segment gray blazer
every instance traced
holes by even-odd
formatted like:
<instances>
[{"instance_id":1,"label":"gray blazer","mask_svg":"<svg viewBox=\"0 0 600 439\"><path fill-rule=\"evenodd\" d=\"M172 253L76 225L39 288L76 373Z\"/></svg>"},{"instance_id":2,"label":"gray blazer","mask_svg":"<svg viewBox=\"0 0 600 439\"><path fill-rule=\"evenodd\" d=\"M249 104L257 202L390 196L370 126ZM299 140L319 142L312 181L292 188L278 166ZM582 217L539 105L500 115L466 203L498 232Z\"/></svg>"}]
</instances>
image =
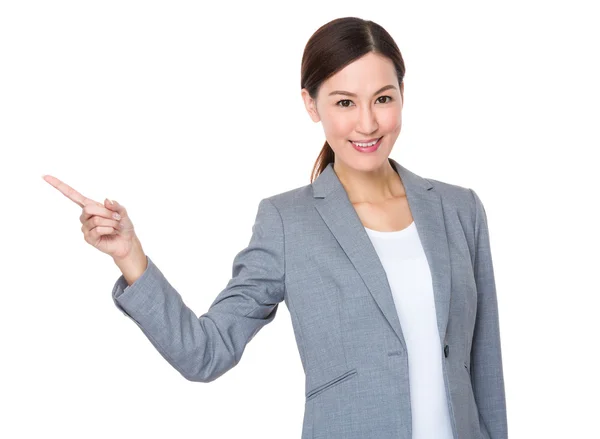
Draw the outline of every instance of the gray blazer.
<instances>
[{"instance_id":1,"label":"gray blazer","mask_svg":"<svg viewBox=\"0 0 600 439\"><path fill-rule=\"evenodd\" d=\"M247 344L261 328L273 320L281 300L288 306L305 376L305 407L301 438L378 439L412 439L408 360L406 345L384 268L331 163L313 183L260 200L249 244L234 257L231 279L206 312L197 318L149 257L146 271L130 287L121 275L112 292L115 305L135 322L158 351L186 380L209 383L237 365ZM455 439L507 439L507 421L497 299L486 216L482 202L472 189L420 177L390 158L404 185L412 215L431 270L440 341L448 408Z\"/></svg>"}]
</instances>

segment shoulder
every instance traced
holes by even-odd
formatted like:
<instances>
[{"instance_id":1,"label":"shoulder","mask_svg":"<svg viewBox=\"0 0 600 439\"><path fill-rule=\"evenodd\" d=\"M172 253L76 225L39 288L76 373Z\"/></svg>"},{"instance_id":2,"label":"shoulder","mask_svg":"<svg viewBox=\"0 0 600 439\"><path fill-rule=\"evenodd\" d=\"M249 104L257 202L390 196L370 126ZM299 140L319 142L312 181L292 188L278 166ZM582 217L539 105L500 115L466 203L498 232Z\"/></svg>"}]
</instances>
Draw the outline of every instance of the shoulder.
<instances>
[{"instance_id":1,"label":"shoulder","mask_svg":"<svg viewBox=\"0 0 600 439\"><path fill-rule=\"evenodd\" d=\"M474 213L476 208L476 204L479 200L474 190L468 187L438 180L430 178L425 178L432 185L434 189L440 196L445 206L451 206L462 211L466 210L470 213Z\"/></svg>"},{"instance_id":2,"label":"shoulder","mask_svg":"<svg viewBox=\"0 0 600 439\"><path fill-rule=\"evenodd\" d=\"M438 195L445 209L458 210L463 214L472 214L475 203L473 190L465 186L429 177L425 177L408 169L394 160L391 160L398 170L407 189L410 197L410 193L421 194L431 191Z\"/></svg>"},{"instance_id":3,"label":"shoulder","mask_svg":"<svg viewBox=\"0 0 600 439\"><path fill-rule=\"evenodd\" d=\"M281 213L289 211L291 209L295 210L296 209L307 207L313 199L311 185L309 184L286 191L268 196L264 199L274 206Z\"/></svg>"}]
</instances>

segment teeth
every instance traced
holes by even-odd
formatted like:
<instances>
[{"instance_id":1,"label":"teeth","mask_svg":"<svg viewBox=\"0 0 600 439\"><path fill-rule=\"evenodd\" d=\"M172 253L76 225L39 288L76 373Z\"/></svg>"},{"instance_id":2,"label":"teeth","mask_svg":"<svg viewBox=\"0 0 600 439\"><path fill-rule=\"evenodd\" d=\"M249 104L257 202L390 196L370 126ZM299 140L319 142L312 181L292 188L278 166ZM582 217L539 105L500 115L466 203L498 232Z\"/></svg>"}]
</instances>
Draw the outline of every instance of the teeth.
<instances>
[{"instance_id":1,"label":"teeth","mask_svg":"<svg viewBox=\"0 0 600 439\"><path fill-rule=\"evenodd\" d=\"M363 143L351 142L354 144L360 147L367 147L372 146L377 143L379 139L376 140L370 143Z\"/></svg>"}]
</instances>

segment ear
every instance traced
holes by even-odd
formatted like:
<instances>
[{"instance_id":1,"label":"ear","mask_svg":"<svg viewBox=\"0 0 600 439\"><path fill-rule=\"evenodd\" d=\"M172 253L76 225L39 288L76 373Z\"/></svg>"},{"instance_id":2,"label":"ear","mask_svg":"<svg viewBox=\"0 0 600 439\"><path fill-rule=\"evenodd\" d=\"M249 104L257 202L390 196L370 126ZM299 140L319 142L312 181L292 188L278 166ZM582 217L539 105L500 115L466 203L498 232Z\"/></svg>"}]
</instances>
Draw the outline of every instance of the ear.
<instances>
[{"instance_id":1,"label":"ear","mask_svg":"<svg viewBox=\"0 0 600 439\"><path fill-rule=\"evenodd\" d=\"M402 102L402 107L403 109L404 101L404 81L405 83L404 78L402 82L400 85L400 91Z\"/></svg>"},{"instance_id":2,"label":"ear","mask_svg":"<svg viewBox=\"0 0 600 439\"><path fill-rule=\"evenodd\" d=\"M306 109L313 122L320 122L320 117L318 113L316 102L309 94L307 90L304 87L301 91L301 95Z\"/></svg>"}]
</instances>

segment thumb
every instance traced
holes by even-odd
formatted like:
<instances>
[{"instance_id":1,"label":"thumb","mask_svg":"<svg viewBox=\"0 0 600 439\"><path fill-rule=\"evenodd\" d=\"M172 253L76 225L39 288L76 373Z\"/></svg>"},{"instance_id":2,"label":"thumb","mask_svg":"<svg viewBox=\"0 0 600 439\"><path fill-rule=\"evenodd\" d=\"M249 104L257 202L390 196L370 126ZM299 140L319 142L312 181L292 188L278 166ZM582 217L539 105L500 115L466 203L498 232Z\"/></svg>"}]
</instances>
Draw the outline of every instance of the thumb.
<instances>
[{"instance_id":1,"label":"thumb","mask_svg":"<svg viewBox=\"0 0 600 439\"><path fill-rule=\"evenodd\" d=\"M125 208L118 203L117 201L106 198L104 202L106 208L107 208L113 211L117 212L123 216L124 216L125 212Z\"/></svg>"}]
</instances>

